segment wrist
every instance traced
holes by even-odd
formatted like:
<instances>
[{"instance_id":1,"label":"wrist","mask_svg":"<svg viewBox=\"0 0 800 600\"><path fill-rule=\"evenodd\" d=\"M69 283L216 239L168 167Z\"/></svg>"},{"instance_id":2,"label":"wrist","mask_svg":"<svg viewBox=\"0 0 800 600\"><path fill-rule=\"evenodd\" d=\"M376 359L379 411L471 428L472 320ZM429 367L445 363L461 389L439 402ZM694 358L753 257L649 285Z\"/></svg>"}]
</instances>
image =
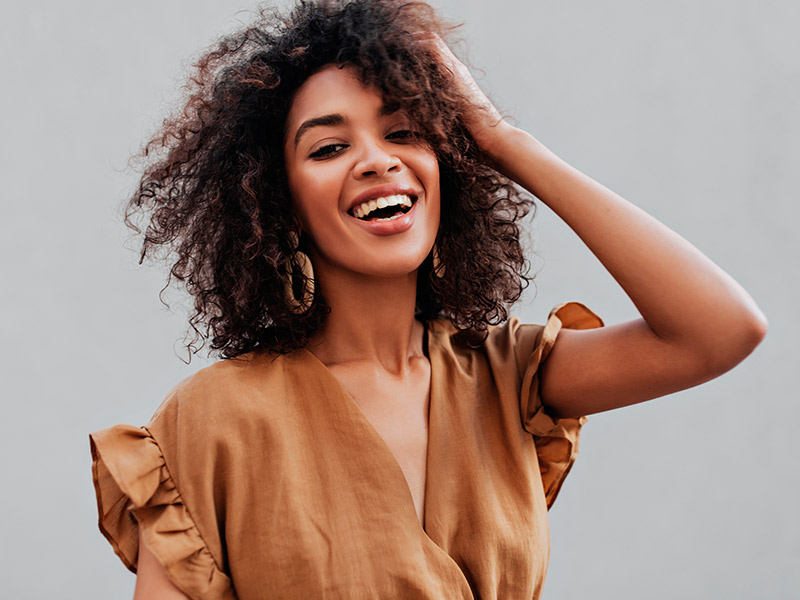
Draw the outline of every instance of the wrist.
<instances>
[{"instance_id":1,"label":"wrist","mask_svg":"<svg viewBox=\"0 0 800 600\"><path fill-rule=\"evenodd\" d=\"M474 139L481 151L490 161L494 162L504 154L504 149L510 139L514 136L516 128L511 125L502 118L498 118L498 120L485 124L481 127L471 127L471 133Z\"/></svg>"},{"instance_id":2,"label":"wrist","mask_svg":"<svg viewBox=\"0 0 800 600\"><path fill-rule=\"evenodd\" d=\"M505 120L501 120L493 127L484 131L480 139L476 139L482 151L493 167L510 178L515 179L515 171L522 154L539 151L544 148L532 135L525 131L512 125Z\"/></svg>"}]
</instances>

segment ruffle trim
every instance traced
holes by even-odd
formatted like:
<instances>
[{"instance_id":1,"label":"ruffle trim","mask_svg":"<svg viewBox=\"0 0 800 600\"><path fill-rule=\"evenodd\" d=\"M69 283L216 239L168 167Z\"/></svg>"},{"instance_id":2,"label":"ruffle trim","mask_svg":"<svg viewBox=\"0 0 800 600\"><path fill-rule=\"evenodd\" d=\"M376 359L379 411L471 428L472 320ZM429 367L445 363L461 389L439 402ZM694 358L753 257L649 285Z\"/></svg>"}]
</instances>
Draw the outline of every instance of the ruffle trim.
<instances>
[{"instance_id":1,"label":"ruffle trim","mask_svg":"<svg viewBox=\"0 0 800 600\"><path fill-rule=\"evenodd\" d=\"M578 454L578 439L581 428L587 417L556 419L548 415L539 395L539 367L551 352L561 328L576 329L588 329L602 327L603 321L584 305L573 302L557 305L550 314L523 374L521 400L521 413L525 429L534 436L542 480L548 508L553 504L564 481Z\"/></svg>"},{"instance_id":2,"label":"ruffle trim","mask_svg":"<svg viewBox=\"0 0 800 600\"><path fill-rule=\"evenodd\" d=\"M179 589L191 598L201 600L236 598L230 578L220 569L203 540L169 473L160 448L147 429L122 424L90 434L94 482L97 497L100 529L126 567L135 573L138 556L140 526L144 543L164 568L168 577Z\"/></svg>"}]
</instances>

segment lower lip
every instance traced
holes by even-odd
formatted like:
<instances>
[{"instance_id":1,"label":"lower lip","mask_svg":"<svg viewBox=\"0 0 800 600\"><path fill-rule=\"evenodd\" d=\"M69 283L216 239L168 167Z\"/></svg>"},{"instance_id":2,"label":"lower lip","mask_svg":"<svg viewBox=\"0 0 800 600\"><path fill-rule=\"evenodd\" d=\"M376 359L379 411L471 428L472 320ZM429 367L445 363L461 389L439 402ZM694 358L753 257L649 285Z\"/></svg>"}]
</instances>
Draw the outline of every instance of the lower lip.
<instances>
[{"instance_id":1,"label":"lower lip","mask_svg":"<svg viewBox=\"0 0 800 600\"><path fill-rule=\"evenodd\" d=\"M388 220L371 220L367 221L351 216L357 223L361 227L368 231L370 234L385 236L401 233L410 229L414 221L416 209L420 201L419 197L413 204L410 210L401 216Z\"/></svg>"}]
</instances>

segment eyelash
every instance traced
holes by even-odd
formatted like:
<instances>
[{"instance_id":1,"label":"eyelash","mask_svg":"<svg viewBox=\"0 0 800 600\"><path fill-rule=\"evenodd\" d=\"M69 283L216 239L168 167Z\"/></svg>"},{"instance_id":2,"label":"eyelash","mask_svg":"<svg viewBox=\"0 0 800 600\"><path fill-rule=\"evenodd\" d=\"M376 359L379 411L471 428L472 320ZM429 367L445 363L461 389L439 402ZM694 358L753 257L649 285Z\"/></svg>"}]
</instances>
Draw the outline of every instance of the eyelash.
<instances>
[{"instance_id":1,"label":"eyelash","mask_svg":"<svg viewBox=\"0 0 800 600\"><path fill-rule=\"evenodd\" d=\"M331 157L341 152L343 148L347 148L347 144L330 144L320 147L309 155L310 158L323 159ZM405 129L401 130L397 130L391 133L387 134L386 139L391 140L409 141L416 137L415 133L412 130Z\"/></svg>"},{"instance_id":2,"label":"eyelash","mask_svg":"<svg viewBox=\"0 0 800 600\"><path fill-rule=\"evenodd\" d=\"M411 130L398 130L391 133L387 135L387 139L411 139L415 137L415 133ZM399 137L392 137L402 133L402 136L398 138Z\"/></svg>"},{"instance_id":3,"label":"eyelash","mask_svg":"<svg viewBox=\"0 0 800 600\"><path fill-rule=\"evenodd\" d=\"M341 151L340 148L345 148L347 144L329 144L321 147L309 155L310 158L326 158L335 154Z\"/></svg>"}]
</instances>

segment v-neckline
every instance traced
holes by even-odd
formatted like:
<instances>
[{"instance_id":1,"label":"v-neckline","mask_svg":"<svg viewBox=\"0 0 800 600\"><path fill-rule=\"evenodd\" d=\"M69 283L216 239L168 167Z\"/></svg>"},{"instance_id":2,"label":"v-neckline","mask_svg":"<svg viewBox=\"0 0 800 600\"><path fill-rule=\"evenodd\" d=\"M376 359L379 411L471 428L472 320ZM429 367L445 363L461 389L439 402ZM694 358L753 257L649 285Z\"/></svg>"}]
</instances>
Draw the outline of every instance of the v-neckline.
<instances>
[{"instance_id":1,"label":"v-neckline","mask_svg":"<svg viewBox=\"0 0 800 600\"><path fill-rule=\"evenodd\" d=\"M365 425L367 429L383 449L391 463L404 483L408 502L415 521L426 538L430 539L426 526L429 519L431 507L429 500L430 496L431 451L432 441L434 437L434 418L435 384L434 378L436 372L430 336L430 321L424 323L423 342L423 348L427 350L427 356L430 368L427 426L426 459L426 467L423 504L423 518L421 522L418 517L411 489L402 467L386 441L352 395L330 369L312 351L302 347L302 352L316 365L317 369L332 381L338 392L350 409Z\"/></svg>"}]
</instances>

